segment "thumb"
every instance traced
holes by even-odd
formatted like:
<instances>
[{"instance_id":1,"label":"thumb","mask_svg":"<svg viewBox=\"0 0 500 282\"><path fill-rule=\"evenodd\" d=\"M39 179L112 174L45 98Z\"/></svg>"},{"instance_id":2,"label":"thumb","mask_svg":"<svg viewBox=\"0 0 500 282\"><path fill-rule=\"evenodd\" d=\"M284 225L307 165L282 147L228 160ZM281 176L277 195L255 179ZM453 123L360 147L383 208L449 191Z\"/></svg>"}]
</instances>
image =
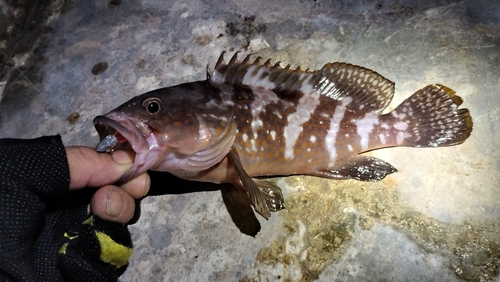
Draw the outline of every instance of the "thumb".
<instances>
[{"instance_id":1,"label":"thumb","mask_svg":"<svg viewBox=\"0 0 500 282\"><path fill-rule=\"evenodd\" d=\"M68 161L70 173L70 189L78 189L86 187L100 187L106 185L115 183L133 164L134 158L134 153L131 151L117 151L111 154L96 153L93 149L86 147L65 147Z\"/></svg>"}]
</instances>

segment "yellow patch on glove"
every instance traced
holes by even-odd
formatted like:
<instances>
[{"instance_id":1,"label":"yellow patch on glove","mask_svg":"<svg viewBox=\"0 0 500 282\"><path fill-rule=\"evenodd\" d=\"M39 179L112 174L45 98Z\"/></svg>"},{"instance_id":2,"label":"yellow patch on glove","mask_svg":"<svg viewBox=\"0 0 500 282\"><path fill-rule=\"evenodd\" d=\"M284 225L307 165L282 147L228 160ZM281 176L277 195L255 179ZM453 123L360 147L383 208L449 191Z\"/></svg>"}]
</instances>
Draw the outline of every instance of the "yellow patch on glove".
<instances>
[{"instance_id":1,"label":"yellow patch on glove","mask_svg":"<svg viewBox=\"0 0 500 282\"><path fill-rule=\"evenodd\" d=\"M98 231L94 231L98 239L100 246L101 250L100 259L105 262L109 263L113 265L117 268L124 266L128 261L132 255L133 249L120 244L116 242L110 237L106 234L102 232Z\"/></svg>"}]
</instances>

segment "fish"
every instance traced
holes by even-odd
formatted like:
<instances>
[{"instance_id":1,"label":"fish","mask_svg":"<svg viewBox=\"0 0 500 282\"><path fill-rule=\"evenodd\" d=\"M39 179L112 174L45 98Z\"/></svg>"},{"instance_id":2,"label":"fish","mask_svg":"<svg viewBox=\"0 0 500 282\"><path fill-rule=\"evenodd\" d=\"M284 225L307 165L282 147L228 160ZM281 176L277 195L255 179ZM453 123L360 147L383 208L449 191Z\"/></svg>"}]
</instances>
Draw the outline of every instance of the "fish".
<instances>
[{"instance_id":1,"label":"fish","mask_svg":"<svg viewBox=\"0 0 500 282\"><path fill-rule=\"evenodd\" d=\"M440 84L431 84L417 91L388 113L382 113L392 100L395 90L394 83L376 72L360 66L341 62L328 63L318 70L284 67L278 62L272 64L270 58L262 63L262 58L249 55L240 61L236 52L226 64L224 51L211 71L207 66L207 79L158 89L135 97L106 114L95 117L94 124L101 141L96 147L96 151L131 150L136 152L134 164L120 180L126 181L148 170L166 171L186 180L219 183L230 183L239 189L246 191L256 212L268 220L270 213L285 208L281 188L265 179L272 176L307 175L339 180L352 179L363 181L378 181L397 171L392 165L380 159L360 154L376 149L392 147L440 147L461 144L471 135L473 123L468 109L458 107L464 102L452 89Z\"/></svg>"}]
</instances>

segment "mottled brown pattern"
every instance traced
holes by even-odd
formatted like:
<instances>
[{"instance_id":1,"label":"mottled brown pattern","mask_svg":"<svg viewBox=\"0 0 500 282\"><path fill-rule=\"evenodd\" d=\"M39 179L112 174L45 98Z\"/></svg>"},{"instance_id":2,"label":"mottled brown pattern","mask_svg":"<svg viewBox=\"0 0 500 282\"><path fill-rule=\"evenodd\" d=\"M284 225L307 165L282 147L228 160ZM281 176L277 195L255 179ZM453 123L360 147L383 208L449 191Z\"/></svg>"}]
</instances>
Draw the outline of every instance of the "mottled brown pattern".
<instances>
[{"instance_id":1,"label":"mottled brown pattern","mask_svg":"<svg viewBox=\"0 0 500 282\"><path fill-rule=\"evenodd\" d=\"M264 109L257 118L264 123L256 128L255 132L252 128L252 123L255 117L252 114L251 103L254 97L245 101L245 103L239 103L235 105L234 112L238 129L235 146L239 154L239 156L247 171L251 175L276 175L290 164L281 161L284 154L284 140L283 131L287 116L296 110L293 106L285 106L285 101L280 100L276 103L267 104ZM242 90L239 88L235 88L235 96L239 96ZM287 102L297 103L298 99L294 101L287 101ZM255 145L257 152L251 150ZM273 140L271 132L274 132L274 140ZM253 138L255 133L258 138ZM252 139L255 143L252 147ZM243 135L248 136L243 139Z\"/></svg>"},{"instance_id":2,"label":"mottled brown pattern","mask_svg":"<svg viewBox=\"0 0 500 282\"><path fill-rule=\"evenodd\" d=\"M418 91L389 114L377 115L389 104L394 92L394 84L371 70L344 63L328 63L319 71L291 70L289 65L282 69L279 63L271 65L269 60L261 65L258 57L252 64L248 56L240 63L236 53L226 65L221 56L208 80L179 85L150 92L136 98L118 108L114 114L126 126L118 126L121 134L131 143L137 143L142 154L134 164L135 174L149 168L173 172L177 176L187 179L220 183L227 182L246 190L256 211L266 218L283 207L283 199L279 187L257 184L251 177L306 174L335 179L354 179L366 181L378 181L397 170L386 161L358 154L374 149L395 146L435 147L459 144L469 136L472 129L472 121L467 109L457 109L461 102L451 89L438 85L431 85ZM102 137L115 133L107 129L98 131ZM106 123L106 117L96 119Z\"/></svg>"}]
</instances>

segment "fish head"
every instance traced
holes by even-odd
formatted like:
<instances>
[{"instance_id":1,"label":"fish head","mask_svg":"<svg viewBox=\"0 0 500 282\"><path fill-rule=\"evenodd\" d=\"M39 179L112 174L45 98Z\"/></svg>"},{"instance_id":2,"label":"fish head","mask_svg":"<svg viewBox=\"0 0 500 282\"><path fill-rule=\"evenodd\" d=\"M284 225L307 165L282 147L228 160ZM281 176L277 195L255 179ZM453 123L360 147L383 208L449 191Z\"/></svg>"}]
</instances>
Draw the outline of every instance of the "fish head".
<instances>
[{"instance_id":1,"label":"fish head","mask_svg":"<svg viewBox=\"0 0 500 282\"><path fill-rule=\"evenodd\" d=\"M108 113L94 118L94 124L101 141L110 135L114 135L118 142L111 150L132 150L136 153L133 167L129 169L119 182L125 182L139 175L149 169L165 171L198 171L209 168L216 163L220 162L230 149L235 137L236 127L233 119L232 108L217 102L203 86L181 85L154 90L134 98Z\"/></svg>"}]
</instances>

